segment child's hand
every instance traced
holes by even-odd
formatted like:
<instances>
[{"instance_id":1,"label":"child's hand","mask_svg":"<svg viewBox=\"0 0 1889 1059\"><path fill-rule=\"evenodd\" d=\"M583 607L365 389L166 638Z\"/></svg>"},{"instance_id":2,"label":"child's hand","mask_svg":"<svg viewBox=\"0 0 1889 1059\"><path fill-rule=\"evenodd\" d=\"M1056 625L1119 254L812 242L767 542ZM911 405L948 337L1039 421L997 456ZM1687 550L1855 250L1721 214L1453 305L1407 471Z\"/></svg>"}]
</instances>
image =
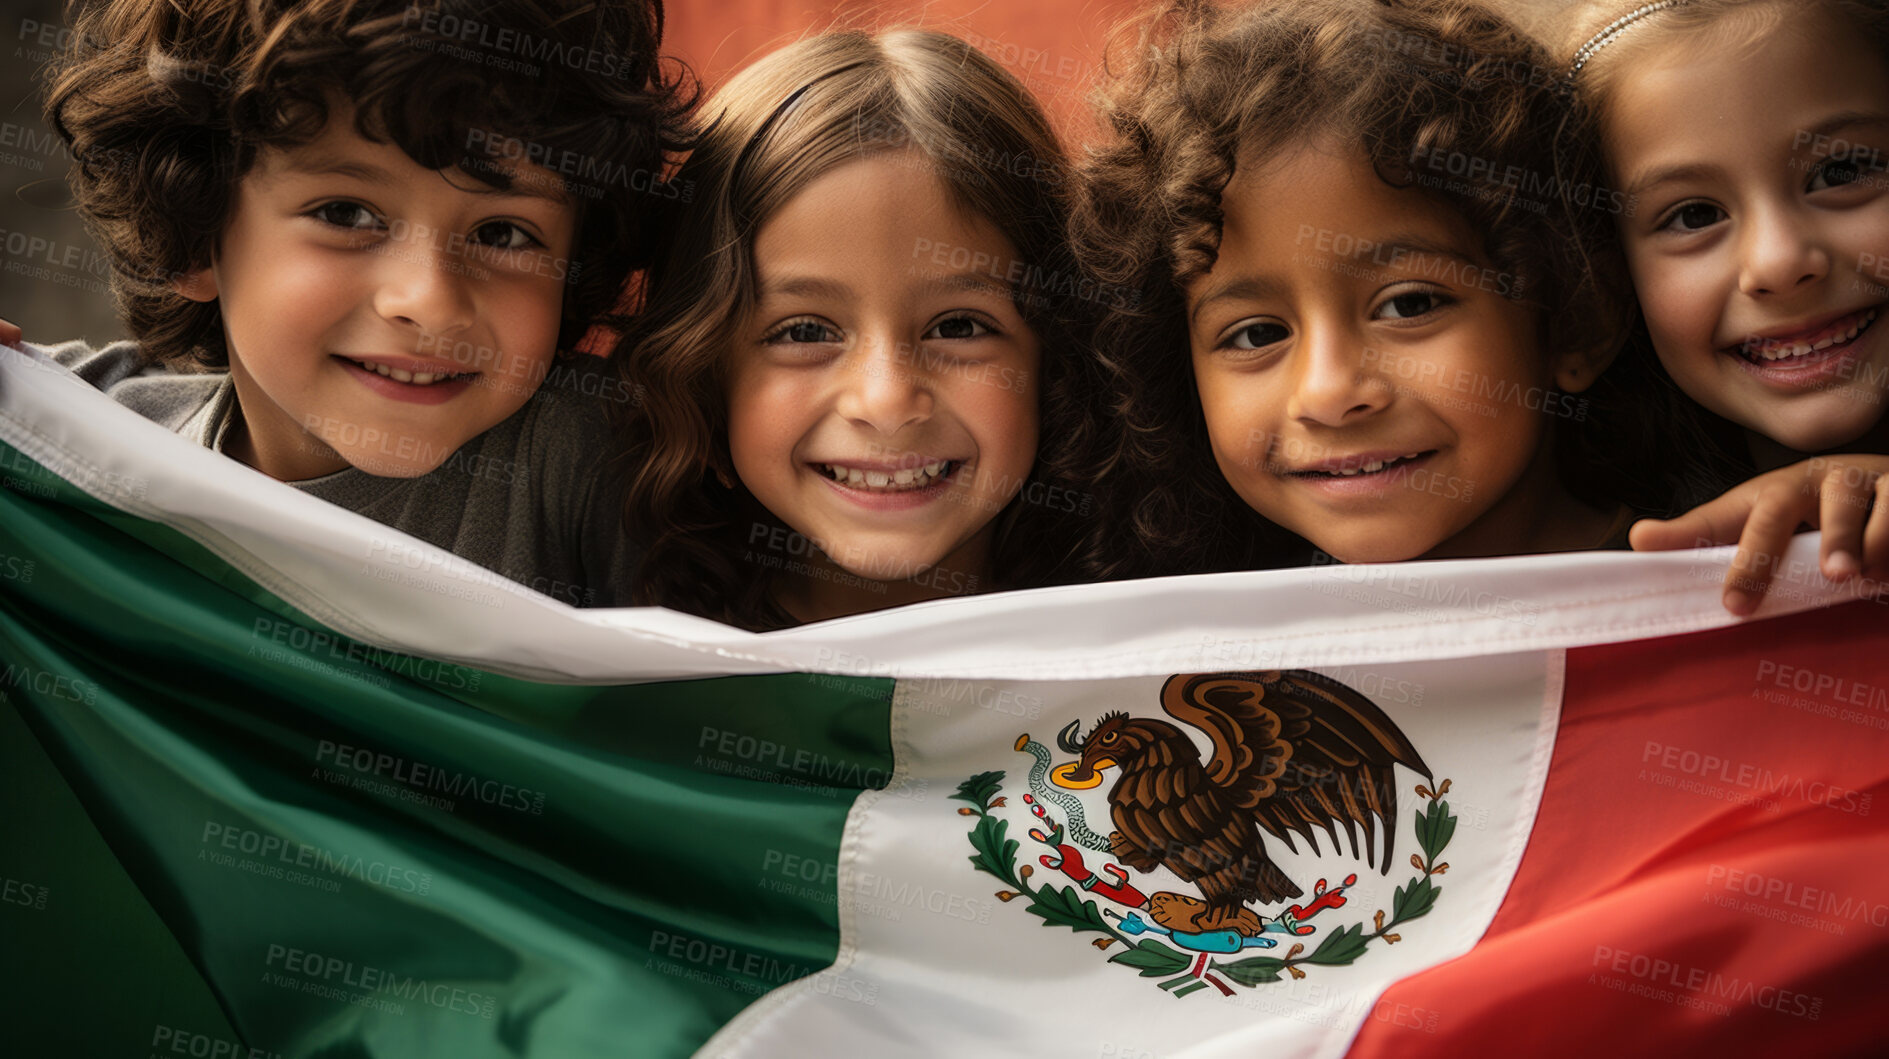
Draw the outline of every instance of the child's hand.
<instances>
[{"instance_id":1,"label":"child's hand","mask_svg":"<svg viewBox=\"0 0 1889 1059\"><path fill-rule=\"evenodd\" d=\"M1738 543L1722 599L1727 610L1742 616L1755 610L1800 523L1823 530L1819 565L1824 576L1835 583L1866 575L1880 581L1889 573L1889 456L1847 455L1814 458L1754 478L1715 499L1671 520L1641 520L1632 527L1629 540L1635 550L1650 551Z\"/></svg>"},{"instance_id":2,"label":"child's hand","mask_svg":"<svg viewBox=\"0 0 1889 1059\"><path fill-rule=\"evenodd\" d=\"M17 347L22 340L23 334L20 327L4 319L0 319L0 345Z\"/></svg>"}]
</instances>

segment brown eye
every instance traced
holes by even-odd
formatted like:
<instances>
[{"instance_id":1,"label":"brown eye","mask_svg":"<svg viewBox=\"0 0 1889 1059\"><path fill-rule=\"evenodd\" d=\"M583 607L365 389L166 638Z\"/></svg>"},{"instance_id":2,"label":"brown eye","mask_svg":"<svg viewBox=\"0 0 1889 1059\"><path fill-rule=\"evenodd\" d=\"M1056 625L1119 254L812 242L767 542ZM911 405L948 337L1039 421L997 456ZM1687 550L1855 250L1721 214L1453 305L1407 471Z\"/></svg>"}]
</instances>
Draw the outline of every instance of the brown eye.
<instances>
[{"instance_id":1,"label":"brown eye","mask_svg":"<svg viewBox=\"0 0 1889 1059\"><path fill-rule=\"evenodd\" d=\"M1103 736L1101 741L1103 745L1109 745L1115 743L1118 737L1118 732L1111 731Z\"/></svg>"},{"instance_id":2,"label":"brown eye","mask_svg":"<svg viewBox=\"0 0 1889 1059\"><path fill-rule=\"evenodd\" d=\"M1396 295L1386 301L1379 311L1380 317L1388 319L1408 319L1423 316L1441 307L1446 302L1438 293L1430 291L1408 291Z\"/></svg>"},{"instance_id":3,"label":"brown eye","mask_svg":"<svg viewBox=\"0 0 1889 1059\"><path fill-rule=\"evenodd\" d=\"M926 333L925 338L933 338L945 340L963 340L976 338L991 332L990 328L977 319L967 316L955 316L941 322Z\"/></svg>"},{"instance_id":4,"label":"brown eye","mask_svg":"<svg viewBox=\"0 0 1889 1059\"><path fill-rule=\"evenodd\" d=\"M355 230L364 230L379 226L379 220L374 214L358 203L343 201L335 201L321 204L309 213L324 223L334 227Z\"/></svg>"},{"instance_id":5,"label":"brown eye","mask_svg":"<svg viewBox=\"0 0 1889 1059\"><path fill-rule=\"evenodd\" d=\"M503 250L515 250L541 244L527 231L517 224L507 221L492 221L481 225L473 232L471 242L481 246Z\"/></svg>"},{"instance_id":6,"label":"brown eye","mask_svg":"<svg viewBox=\"0 0 1889 1059\"><path fill-rule=\"evenodd\" d=\"M1290 332L1284 325L1274 322L1263 322L1246 326L1237 331L1224 344L1238 350L1248 350L1261 349L1284 340L1290 336Z\"/></svg>"},{"instance_id":7,"label":"brown eye","mask_svg":"<svg viewBox=\"0 0 1889 1059\"><path fill-rule=\"evenodd\" d=\"M1690 232L1702 230L1718 223L1726 217L1722 209L1709 203L1696 202L1683 205L1666 220L1662 227L1678 232Z\"/></svg>"},{"instance_id":8,"label":"brown eye","mask_svg":"<svg viewBox=\"0 0 1889 1059\"><path fill-rule=\"evenodd\" d=\"M839 343L843 337L833 328L816 319L801 317L777 326L762 340L766 345L784 346Z\"/></svg>"},{"instance_id":9,"label":"brown eye","mask_svg":"<svg viewBox=\"0 0 1889 1059\"><path fill-rule=\"evenodd\" d=\"M1882 170L1880 155L1875 151L1859 150L1851 154L1826 159L1814 168L1806 190L1813 192L1842 188L1864 181ZM1879 181L1871 181L1879 186Z\"/></svg>"},{"instance_id":10,"label":"brown eye","mask_svg":"<svg viewBox=\"0 0 1889 1059\"><path fill-rule=\"evenodd\" d=\"M781 332L781 336L787 341L795 343L816 343L834 341L831 331L817 322L803 321L791 325Z\"/></svg>"}]
</instances>

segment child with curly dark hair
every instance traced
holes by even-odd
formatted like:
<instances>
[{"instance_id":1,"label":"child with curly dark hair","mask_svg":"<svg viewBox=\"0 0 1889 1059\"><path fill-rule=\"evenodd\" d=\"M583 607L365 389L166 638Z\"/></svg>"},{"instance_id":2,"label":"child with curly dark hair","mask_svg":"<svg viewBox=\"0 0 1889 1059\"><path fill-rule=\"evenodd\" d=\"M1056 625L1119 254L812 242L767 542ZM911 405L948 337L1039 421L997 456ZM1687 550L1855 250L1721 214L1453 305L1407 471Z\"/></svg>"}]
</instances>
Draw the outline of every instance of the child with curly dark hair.
<instances>
[{"instance_id":1,"label":"child with curly dark hair","mask_svg":"<svg viewBox=\"0 0 1889 1059\"><path fill-rule=\"evenodd\" d=\"M265 474L424 539L569 603L615 602L631 564L620 527L620 478L592 464L607 432L603 406L628 397L591 357L558 357L615 304L653 247L652 222L681 192L662 178L667 152L682 145L688 106L684 74L665 74L658 57L663 19L661 0L169 0L75 4L74 51L52 71L46 114L74 155L76 204L109 255L122 314L135 340L95 350L72 342L48 352L124 404Z\"/></svg>"},{"instance_id":2,"label":"child with curly dark hair","mask_svg":"<svg viewBox=\"0 0 1889 1059\"><path fill-rule=\"evenodd\" d=\"M1092 306L1118 295L1075 276L1065 236L1067 166L1047 119L1019 81L963 40L938 32L820 33L768 55L732 79L705 104L707 128L679 175L697 192L665 255L649 272L646 304L620 358L627 383L645 396L624 426L632 467L627 522L645 541L637 601L765 630L933 598L1045 583L1093 511L1086 488L1068 488L1065 457L1082 438L1089 391L1077 383L1083 322Z\"/></svg>"},{"instance_id":3,"label":"child with curly dark hair","mask_svg":"<svg viewBox=\"0 0 1889 1059\"><path fill-rule=\"evenodd\" d=\"M1495 14L1460 0L1268 0L1232 5L1182 0L1141 22L1133 60L1108 89L1102 113L1113 137L1092 152L1074 232L1085 265L1104 281L1145 291L1137 309L1112 311L1102 323L1098 357L1113 376L1108 398L1119 419L1097 459L1120 524L1091 543L1095 572L1110 577L1239 569L1330 557L1344 563L1623 547L1632 509L1660 511L1671 504L1678 470L1644 380L1607 372L1631 321L1631 294L1604 230L1629 203L1601 180L1556 67L1539 46Z\"/></svg>"}]
</instances>

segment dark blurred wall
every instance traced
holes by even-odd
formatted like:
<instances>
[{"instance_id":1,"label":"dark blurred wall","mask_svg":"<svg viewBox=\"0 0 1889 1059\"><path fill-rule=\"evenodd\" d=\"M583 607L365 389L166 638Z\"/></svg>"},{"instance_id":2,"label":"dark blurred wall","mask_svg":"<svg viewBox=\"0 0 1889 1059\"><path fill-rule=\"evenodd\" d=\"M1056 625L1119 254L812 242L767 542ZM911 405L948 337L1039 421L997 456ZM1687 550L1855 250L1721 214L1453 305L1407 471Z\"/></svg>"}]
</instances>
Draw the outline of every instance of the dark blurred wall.
<instances>
[{"instance_id":1,"label":"dark blurred wall","mask_svg":"<svg viewBox=\"0 0 1889 1059\"><path fill-rule=\"evenodd\" d=\"M61 17L61 4L52 0L0 0L0 119L0 315L22 325L29 339L46 342L81 336L98 342L123 335L112 306L105 263L70 206L64 182L70 158L40 117L41 80L46 63L71 42Z\"/></svg>"}]
</instances>

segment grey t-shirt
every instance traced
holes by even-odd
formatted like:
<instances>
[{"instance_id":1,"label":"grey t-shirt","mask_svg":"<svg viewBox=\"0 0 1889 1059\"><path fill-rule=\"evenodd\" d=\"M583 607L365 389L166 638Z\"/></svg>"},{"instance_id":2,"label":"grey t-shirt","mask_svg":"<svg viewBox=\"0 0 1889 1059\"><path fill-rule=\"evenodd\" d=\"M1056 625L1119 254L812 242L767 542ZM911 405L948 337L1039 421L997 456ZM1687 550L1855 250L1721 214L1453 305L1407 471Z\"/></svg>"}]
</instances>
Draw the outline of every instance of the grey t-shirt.
<instances>
[{"instance_id":1,"label":"grey t-shirt","mask_svg":"<svg viewBox=\"0 0 1889 1059\"><path fill-rule=\"evenodd\" d=\"M351 467L327 476L285 484L431 543L548 596L575 606L628 606L636 557L621 526L625 470L612 461L606 403L630 396L597 358L585 356L555 362L538 392L515 414L466 443L431 473L413 478L377 477ZM40 349L119 403L177 433L219 451L236 410L235 390L226 372L182 373L140 363L136 342L118 342L96 349L78 340Z\"/></svg>"}]
</instances>

